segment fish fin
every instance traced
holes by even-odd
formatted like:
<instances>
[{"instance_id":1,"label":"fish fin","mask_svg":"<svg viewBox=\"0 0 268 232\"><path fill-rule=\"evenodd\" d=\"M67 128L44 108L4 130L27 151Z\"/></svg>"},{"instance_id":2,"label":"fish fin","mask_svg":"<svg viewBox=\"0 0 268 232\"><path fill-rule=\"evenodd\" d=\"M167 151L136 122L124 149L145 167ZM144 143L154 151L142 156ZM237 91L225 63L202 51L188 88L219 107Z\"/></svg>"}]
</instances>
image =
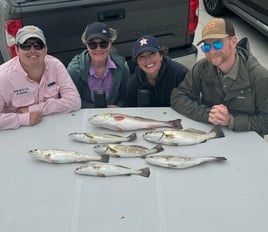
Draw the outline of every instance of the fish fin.
<instances>
[{"instance_id":1,"label":"fish fin","mask_svg":"<svg viewBox=\"0 0 268 232\"><path fill-rule=\"evenodd\" d=\"M131 134L127 137L128 139L128 141L132 141L136 139L137 138L137 134L135 132Z\"/></svg>"},{"instance_id":2,"label":"fish fin","mask_svg":"<svg viewBox=\"0 0 268 232\"><path fill-rule=\"evenodd\" d=\"M45 162L52 163L56 163L56 161L53 162L51 158L51 154L47 154L43 156L45 157L43 158L47 161Z\"/></svg>"},{"instance_id":3,"label":"fish fin","mask_svg":"<svg viewBox=\"0 0 268 232\"><path fill-rule=\"evenodd\" d=\"M157 144L156 146L151 149L156 149L156 152L154 153L160 153L158 152L164 151L164 149L162 145L161 144Z\"/></svg>"},{"instance_id":4,"label":"fish fin","mask_svg":"<svg viewBox=\"0 0 268 232\"><path fill-rule=\"evenodd\" d=\"M210 132L215 132L216 134L215 138L220 138L225 137L225 135L222 129L222 127L217 125L218 126L214 126Z\"/></svg>"},{"instance_id":5,"label":"fish fin","mask_svg":"<svg viewBox=\"0 0 268 232\"><path fill-rule=\"evenodd\" d=\"M110 158L110 156L108 155L101 155L100 154L101 158L99 161L101 162L108 163Z\"/></svg>"},{"instance_id":6,"label":"fish fin","mask_svg":"<svg viewBox=\"0 0 268 232\"><path fill-rule=\"evenodd\" d=\"M181 122L181 119L178 119L174 120L168 121L171 125L173 128L183 129Z\"/></svg>"},{"instance_id":7,"label":"fish fin","mask_svg":"<svg viewBox=\"0 0 268 232\"><path fill-rule=\"evenodd\" d=\"M168 167L171 168L177 168L179 166L172 164L168 164Z\"/></svg>"},{"instance_id":8,"label":"fish fin","mask_svg":"<svg viewBox=\"0 0 268 232\"><path fill-rule=\"evenodd\" d=\"M111 150L109 151L112 152L114 154L118 153L117 152L117 150L110 146L109 147L107 150Z\"/></svg>"},{"instance_id":9,"label":"fish fin","mask_svg":"<svg viewBox=\"0 0 268 232\"><path fill-rule=\"evenodd\" d=\"M126 131L124 127L116 126L115 129L111 129L117 131L122 131L122 132Z\"/></svg>"},{"instance_id":10,"label":"fish fin","mask_svg":"<svg viewBox=\"0 0 268 232\"><path fill-rule=\"evenodd\" d=\"M94 137L91 133L83 133L85 136L91 139L95 138Z\"/></svg>"},{"instance_id":11,"label":"fish fin","mask_svg":"<svg viewBox=\"0 0 268 232\"><path fill-rule=\"evenodd\" d=\"M106 175L102 173L99 172L95 174L97 175L95 176L100 177L106 177Z\"/></svg>"},{"instance_id":12,"label":"fish fin","mask_svg":"<svg viewBox=\"0 0 268 232\"><path fill-rule=\"evenodd\" d=\"M146 177L149 177L150 175L150 169L148 167L140 169L141 173L139 175Z\"/></svg>"}]
</instances>

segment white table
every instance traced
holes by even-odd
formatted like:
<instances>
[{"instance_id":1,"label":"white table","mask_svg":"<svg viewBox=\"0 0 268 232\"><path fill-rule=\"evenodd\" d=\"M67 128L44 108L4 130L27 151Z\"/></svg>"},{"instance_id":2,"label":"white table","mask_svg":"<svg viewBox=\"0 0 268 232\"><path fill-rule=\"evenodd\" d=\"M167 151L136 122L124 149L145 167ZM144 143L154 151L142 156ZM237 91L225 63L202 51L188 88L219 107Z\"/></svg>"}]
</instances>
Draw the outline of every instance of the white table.
<instances>
[{"instance_id":1,"label":"white table","mask_svg":"<svg viewBox=\"0 0 268 232\"><path fill-rule=\"evenodd\" d=\"M114 112L154 118L160 120L169 120L181 117L184 128L192 127L206 131L211 129L211 125L198 123L181 116L169 108L120 108L118 109L90 109L68 114L46 116L40 124L33 127L25 127L14 130L0 132L0 231L5 232L68 232L82 232L86 231L97 232L175 232L179 231L190 232L200 231L205 232L264 232L268 231L268 189L267 185L268 171L268 162L267 143L254 132L237 133L224 129L226 138L214 139L201 144L181 147L164 146L165 150L161 154L176 154L180 153L191 156L208 155L214 155L225 156L229 161L221 163L211 163L187 169L179 170L168 169L149 165L143 159L135 158L111 158L111 163L124 165L135 168L150 167L151 177L131 176L109 177L104 178L88 176L74 175L73 170L81 164L50 164L34 160L27 154L28 149L39 148L53 148L73 150L93 154L92 145L71 141L67 134L71 132L99 131L125 135L131 132L112 132L105 129L97 129L88 123L88 118L95 114L107 112ZM150 147L156 145L143 140L141 136L144 131L137 131L138 139L130 144L138 144Z\"/></svg>"}]
</instances>

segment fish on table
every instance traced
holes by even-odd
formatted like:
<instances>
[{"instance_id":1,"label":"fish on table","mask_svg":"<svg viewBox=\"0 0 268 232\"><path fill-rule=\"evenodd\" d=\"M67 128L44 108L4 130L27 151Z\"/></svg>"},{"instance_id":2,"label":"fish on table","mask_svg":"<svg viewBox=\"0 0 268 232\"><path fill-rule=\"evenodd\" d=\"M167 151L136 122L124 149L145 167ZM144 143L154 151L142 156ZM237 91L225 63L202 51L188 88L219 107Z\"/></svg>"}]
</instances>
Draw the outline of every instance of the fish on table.
<instances>
[{"instance_id":1,"label":"fish on table","mask_svg":"<svg viewBox=\"0 0 268 232\"><path fill-rule=\"evenodd\" d=\"M135 169L124 166L119 165L107 164L90 164L86 165L83 165L79 167L77 167L74 171L76 174L102 177L117 176L122 176L139 175L145 177L149 177L150 175L150 169L147 167L139 169Z\"/></svg>"},{"instance_id":2,"label":"fish on table","mask_svg":"<svg viewBox=\"0 0 268 232\"><path fill-rule=\"evenodd\" d=\"M78 133L74 132L76 133L70 133L69 136L72 140L85 143L94 144L99 144L116 143L127 142L135 140L137 137L136 133L135 132L126 137L114 134L109 134L94 132L82 133Z\"/></svg>"},{"instance_id":3,"label":"fish on table","mask_svg":"<svg viewBox=\"0 0 268 232\"><path fill-rule=\"evenodd\" d=\"M149 131L144 133L143 136L144 139L150 142L161 144L177 146L184 145L190 145L205 142L210 139L220 138L225 137L224 132L223 132L221 127L219 126L215 126L208 132L206 132L195 129L172 130L159 130Z\"/></svg>"},{"instance_id":4,"label":"fish on table","mask_svg":"<svg viewBox=\"0 0 268 232\"><path fill-rule=\"evenodd\" d=\"M91 161L97 161L101 162L108 163L109 161L110 156L106 155L98 155L100 154L93 155L72 151L56 149L32 149L28 151L28 153L32 158L43 161L49 163L61 164L66 163L86 162Z\"/></svg>"},{"instance_id":5,"label":"fish on table","mask_svg":"<svg viewBox=\"0 0 268 232\"><path fill-rule=\"evenodd\" d=\"M106 114L101 114L95 115L89 118L89 123L95 126L104 128L116 131L129 131L145 129L153 129L163 127L182 129L181 120L182 119L178 119L167 121L162 121L146 118L135 116L128 115L124 114L110 113L104 113Z\"/></svg>"},{"instance_id":6,"label":"fish on table","mask_svg":"<svg viewBox=\"0 0 268 232\"><path fill-rule=\"evenodd\" d=\"M138 157L143 158L148 155L158 153L164 150L164 148L159 144L150 149L146 147L137 145L130 145L112 144L100 144L93 147L93 148L95 152L101 154L105 154L114 157L128 157L126 158L134 157Z\"/></svg>"},{"instance_id":7,"label":"fish on table","mask_svg":"<svg viewBox=\"0 0 268 232\"><path fill-rule=\"evenodd\" d=\"M221 162L227 160L225 157L217 156L212 156L192 157L184 156L170 155L151 155L153 156L149 156L145 157L145 161L150 164L163 167L178 169L182 169L191 167L199 165L203 163L210 162Z\"/></svg>"}]
</instances>

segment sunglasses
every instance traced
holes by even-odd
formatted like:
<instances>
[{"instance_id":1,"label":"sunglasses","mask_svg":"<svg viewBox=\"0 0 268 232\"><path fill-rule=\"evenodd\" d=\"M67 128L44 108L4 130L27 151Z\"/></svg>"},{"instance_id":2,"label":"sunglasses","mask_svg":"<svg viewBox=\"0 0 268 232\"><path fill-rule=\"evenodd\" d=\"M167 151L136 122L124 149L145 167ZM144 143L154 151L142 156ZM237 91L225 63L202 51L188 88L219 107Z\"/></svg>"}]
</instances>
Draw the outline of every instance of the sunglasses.
<instances>
[{"instance_id":1,"label":"sunglasses","mask_svg":"<svg viewBox=\"0 0 268 232\"><path fill-rule=\"evenodd\" d=\"M108 48L109 44L109 42L107 41L95 42L91 41L93 42L89 42L87 43L89 48L92 50L95 50L98 46L103 49L104 49Z\"/></svg>"},{"instance_id":2,"label":"sunglasses","mask_svg":"<svg viewBox=\"0 0 268 232\"><path fill-rule=\"evenodd\" d=\"M221 50L224 46L224 45L222 40L217 40L219 41L215 41L210 44L208 44L204 43L201 47L201 49L204 53L208 53L211 49L212 46L215 50Z\"/></svg>"},{"instance_id":3,"label":"sunglasses","mask_svg":"<svg viewBox=\"0 0 268 232\"><path fill-rule=\"evenodd\" d=\"M22 44L18 44L18 47L23 50L28 51L29 51L33 46L35 50L42 50L45 46L45 44L41 41L38 41L34 42L26 42Z\"/></svg>"}]
</instances>

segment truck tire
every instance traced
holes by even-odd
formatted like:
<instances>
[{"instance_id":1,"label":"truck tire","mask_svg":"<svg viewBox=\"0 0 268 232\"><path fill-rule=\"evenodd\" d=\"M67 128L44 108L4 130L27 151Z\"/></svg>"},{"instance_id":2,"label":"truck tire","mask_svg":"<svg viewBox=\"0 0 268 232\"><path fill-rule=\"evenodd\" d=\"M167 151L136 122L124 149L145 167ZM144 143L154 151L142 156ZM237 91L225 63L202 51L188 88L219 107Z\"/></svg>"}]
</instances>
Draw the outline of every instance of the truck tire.
<instances>
[{"instance_id":1,"label":"truck tire","mask_svg":"<svg viewBox=\"0 0 268 232\"><path fill-rule=\"evenodd\" d=\"M224 7L222 1L223 0L203 0L204 6L208 14L212 15L213 16L218 16L223 15L225 10L224 11Z\"/></svg>"}]
</instances>

